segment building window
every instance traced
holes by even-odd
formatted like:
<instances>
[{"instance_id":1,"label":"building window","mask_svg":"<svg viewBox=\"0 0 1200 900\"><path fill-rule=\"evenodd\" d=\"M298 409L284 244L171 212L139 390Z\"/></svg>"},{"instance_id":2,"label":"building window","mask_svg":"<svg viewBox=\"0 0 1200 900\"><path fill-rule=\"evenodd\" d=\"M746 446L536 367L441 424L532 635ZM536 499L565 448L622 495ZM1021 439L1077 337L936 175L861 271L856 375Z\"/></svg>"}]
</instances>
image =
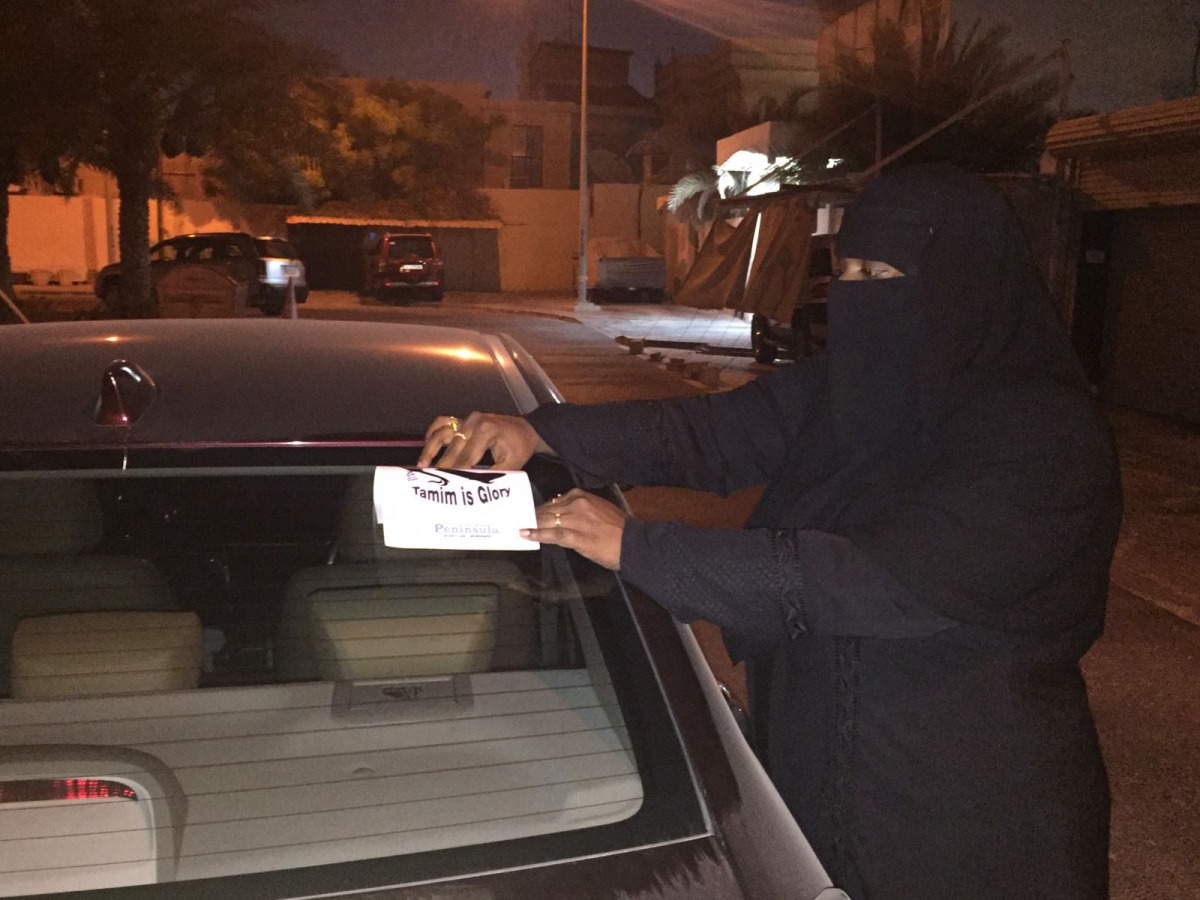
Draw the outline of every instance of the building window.
<instances>
[{"instance_id":1,"label":"building window","mask_svg":"<svg viewBox=\"0 0 1200 900\"><path fill-rule=\"evenodd\" d=\"M543 186L543 157L544 129L540 126L514 126L512 130L513 140L510 162L510 188L539 188Z\"/></svg>"}]
</instances>

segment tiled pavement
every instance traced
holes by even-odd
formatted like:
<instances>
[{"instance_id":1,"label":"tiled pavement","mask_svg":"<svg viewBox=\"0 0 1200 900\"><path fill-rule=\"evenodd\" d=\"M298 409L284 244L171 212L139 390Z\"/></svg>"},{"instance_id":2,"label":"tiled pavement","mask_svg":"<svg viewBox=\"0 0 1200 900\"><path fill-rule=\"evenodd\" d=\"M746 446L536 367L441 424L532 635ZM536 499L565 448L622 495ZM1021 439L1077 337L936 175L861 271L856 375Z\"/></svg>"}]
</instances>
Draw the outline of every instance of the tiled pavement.
<instances>
[{"instance_id":1,"label":"tiled pavement","mask_svg":"<svg viewBox=\"0 0 1200 900\"><path fill-rule=\"evenodd\" d=\"M464 294L447 296L447 303L548 315L575 320L608 336L657 363L678 370L686 377L720 388L736 387L772 369L753 360L750 350L750 322L729 310L703 310L669 304L578 305L574 296L565 294L511 295Z\"/></svg>"}]
</instances>

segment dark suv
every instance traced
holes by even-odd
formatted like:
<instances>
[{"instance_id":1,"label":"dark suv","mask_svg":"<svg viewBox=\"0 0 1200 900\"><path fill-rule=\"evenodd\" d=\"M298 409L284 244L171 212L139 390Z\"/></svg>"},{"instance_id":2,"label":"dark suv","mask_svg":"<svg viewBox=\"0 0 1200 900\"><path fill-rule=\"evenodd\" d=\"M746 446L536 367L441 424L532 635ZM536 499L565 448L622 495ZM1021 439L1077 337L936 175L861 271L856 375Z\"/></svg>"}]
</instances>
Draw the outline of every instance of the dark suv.
<instances>
[{"instance_id":1,"label":"dark suv","mask_svg":"<svg viewBox=\"0 0 1200 900\"><path fill-rule=\"evenodd\" d=\"M444 267L442 257L431 235L427 233L405 232L388 232L372 245L368 253L365 285L367 292L381 301L402 302L413 292L423 293L439 303L444 297Z\"/></svg>"},{"instance_id":2,"label":"dark suv","mask_svg":"<svg viewBox=\"0 0 1200 900\"><path fill-rule=\"evenodd\" d=\"M183 234L150 247L152 277L155 283L162 274L172 266L183 264L209 265L220 269L236 281L249 283L247 303L270 316L280 315L286 307L289 281L293 287L296 303L304 303L308 296L305 266L293 245L283 238L267 236L256 237L240 232ZM120 276L120 263L113 263L100 270L95 281L94 293L111 309L115 308Z\"/></svg>"}]
</instances>

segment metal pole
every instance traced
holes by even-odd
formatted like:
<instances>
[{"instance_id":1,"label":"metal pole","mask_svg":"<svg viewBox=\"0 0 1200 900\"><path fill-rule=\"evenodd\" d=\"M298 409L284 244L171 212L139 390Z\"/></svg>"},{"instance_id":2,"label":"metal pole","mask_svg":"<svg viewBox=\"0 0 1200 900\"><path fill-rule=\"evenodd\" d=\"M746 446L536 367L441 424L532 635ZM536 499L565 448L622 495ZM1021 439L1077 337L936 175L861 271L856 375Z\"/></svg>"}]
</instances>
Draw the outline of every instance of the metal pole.
<instances>
[{"instance_id":1,"label":"metal pole","mask_svg":"<svg viewBox=\"0 0 1200 900\"><path fill-rule=\"evenodd\" d=\"M581 74L580 119L579 178L580 210L580 233L577 309L589 309L595 307L588 299L587 291L588 283L588 261L587 256L589 205L588 200L588 131L587 127L588 105L588 0L583 0L582 5Z\"/></svg>"},{"instance_id":2,"label":"metal pole","mask_svg":"<svg viewBox=\"0 0 1200 900\"><path fill-rule=\"evenodd\" d=\"M12 316L21 324L30 324L29 320L14 301L4 291L0 290L0 299L2 299L5 307L9 310Z\"/></svg>"}]
</instances>

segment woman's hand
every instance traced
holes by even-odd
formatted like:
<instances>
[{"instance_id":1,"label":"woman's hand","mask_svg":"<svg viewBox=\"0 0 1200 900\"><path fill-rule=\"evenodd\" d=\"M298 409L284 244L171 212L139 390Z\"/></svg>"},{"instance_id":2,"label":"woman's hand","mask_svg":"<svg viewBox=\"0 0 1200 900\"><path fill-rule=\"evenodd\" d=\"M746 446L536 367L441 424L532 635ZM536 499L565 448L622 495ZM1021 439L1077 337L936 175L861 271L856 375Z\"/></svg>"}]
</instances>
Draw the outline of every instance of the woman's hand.
<instances>
[{"instance_id":1,"label":"woman's hand","mask_svg":"<svg viewBox=\"0 0 1200 900\"><path fill-rule=\"evenodd\" d=\"M575 488L536 509L538 529L521 529L521 536L537 542L554 544L572 549L607 569L619 572L622 536L627 515L613 504L581 489Z\"/></svg>"},{"instance_id":2,"label":"woman's hand","mask_svg":"<svg viewBox=\"0 0 1200 900\"><path fill-rule=\"evenodd\" d=\"M425 436L426 442L417 465L423 468L435 464L439 468L473 468L490 450L494 468L505 470L521 470L535 452L552 452L527 421L521 417L473 412L464 420L451 416L438 417L428 429Z\"/></svg>"}]
</instances>

